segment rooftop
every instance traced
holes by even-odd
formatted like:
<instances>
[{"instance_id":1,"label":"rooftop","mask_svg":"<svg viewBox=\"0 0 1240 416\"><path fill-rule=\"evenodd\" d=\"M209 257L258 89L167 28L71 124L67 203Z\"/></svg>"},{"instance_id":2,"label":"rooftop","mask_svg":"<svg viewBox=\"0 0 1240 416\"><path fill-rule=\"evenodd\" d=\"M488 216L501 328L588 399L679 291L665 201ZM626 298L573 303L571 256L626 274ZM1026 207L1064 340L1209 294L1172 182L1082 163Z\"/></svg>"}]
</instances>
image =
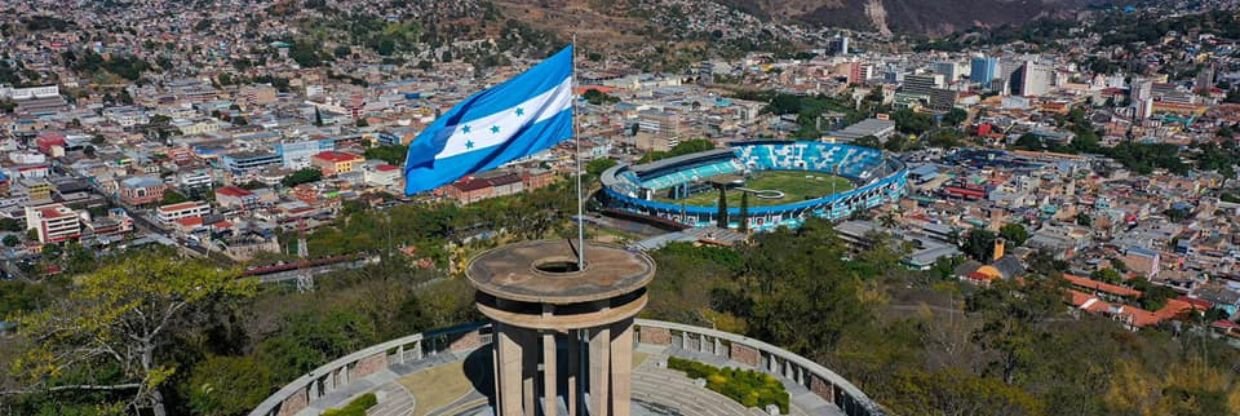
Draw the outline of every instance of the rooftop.
<instances>
[{"instance_id":1,"label":"rooftop","mask_svg":"<svg viewBox=\"0 0 1240 416\"><path fill-rule=\"evenodd\" d=\"M568 240L541 240L510 245L490 250L475 257L468 266L467 273L470 283L480 291L500 298L520 301L559 304L581 303L611 298L632 292L648 284L654 276L655 265L652 259L643 253L629 251L618 246L594 242L587 243L585 270L575 271L576 253Z\"/></svg>"},{"instance_id":2,"label":"rooftop","mask_svg":"<svg viewBox=\"0 0 1240 416\"><path fill-rule=\"evenodd\" d=\"M362 157L354 154L335 151L325 151L314 155L314 158L324 160L335 163L357 160L363 159Z\"/></svg>"}]
</instances>

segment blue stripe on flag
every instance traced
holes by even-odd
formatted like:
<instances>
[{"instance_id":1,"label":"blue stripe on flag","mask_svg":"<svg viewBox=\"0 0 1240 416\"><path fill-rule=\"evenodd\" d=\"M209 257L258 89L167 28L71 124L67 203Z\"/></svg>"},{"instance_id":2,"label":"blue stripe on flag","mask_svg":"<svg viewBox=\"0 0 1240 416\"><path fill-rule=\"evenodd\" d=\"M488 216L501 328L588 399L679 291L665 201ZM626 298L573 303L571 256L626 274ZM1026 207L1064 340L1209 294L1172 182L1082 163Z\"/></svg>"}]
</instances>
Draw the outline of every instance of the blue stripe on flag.
<instances>
[{"instance_id":1,"label":"blue stripe on flag","mask_svg":"<svg viewBox=\"0 0 1240 416\"><path fill-rule=\"evenodd\" d=\"M406 194L412 194L436 188L469 174L496 167L505 163L546 149L558 142L572 138L571 84L573 51L571 45L532 68L496 86L472 95L442 115L421 132L408 149L405 168ZM555 92L565 93L565 85L569 86L566 97ZM488 125L470 125L474 120ZM453 146L445 151L450 142Z\"/></svg>"},{"instance_id":2,"label":"blue stripe on flag","mask_svg":"<svg viewBox=\"0 0 1240 416\"><path fill-rule=\"evenodd\" d=\"M406 194L411 195L419 192L436 188L472 173L493 169L507 162L544 151L572 136L573 130L573 113L571 108L543 121L528 125L510 140L496 147L473 152L464 153L437 161L433 167L414 167L406 169Z\"/></svg>"}]
</instances>

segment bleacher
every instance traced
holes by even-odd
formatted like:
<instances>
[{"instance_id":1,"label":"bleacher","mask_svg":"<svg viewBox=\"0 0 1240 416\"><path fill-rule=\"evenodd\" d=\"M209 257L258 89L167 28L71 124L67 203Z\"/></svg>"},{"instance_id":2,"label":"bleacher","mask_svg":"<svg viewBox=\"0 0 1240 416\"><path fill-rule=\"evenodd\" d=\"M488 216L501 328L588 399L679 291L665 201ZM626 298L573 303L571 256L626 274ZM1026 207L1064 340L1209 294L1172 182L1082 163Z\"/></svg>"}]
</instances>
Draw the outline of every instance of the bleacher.
<instances>
[{"instance_id":1,"label":"bleacher","mask_svg":"<svg viewBox=\"0 0 1240 416\"><path fill-rule=\"evenodd\" d=\"M753 170L804 170L830 173L851 178L864 179L870 176L870 171L881 164L883 160L881 152L868 148L839 144L815 143L768 143L735 148L738 160L745 166Z\"/></svg>"},{"instance_id":2,"label":"bleacher","mask_svg":"<svg viewBox=\"0 0 1240 416\"><path fill-rule=\"evenodd\" d=\"M693 182L720 175L729 174L736 174L744 169L734 160L725 160L693 167L683 170L652 178L642 182L641 186L653 190L657 190L664 189L689 182Z\"/></svg>"},{"instance_id":3,"label":"bleacher","mask_svg":"<svg viewBox=\"0 0 1240 416\"><path fill-rule=\"evenodd\" d=\"M845 144L813 142L758 141L734 144L731 148L675 157L644 165L618 167L602 178L612 209L637 213L697 227L712 225L716 221L717 208L713 206L692 206L654 199L654 195L665 194L675 199L673 191L680 184L701 182L715 176L732 174L741 175L754 171L801 171L825 173L848 178L854 182L854 189L810 200L792 201L781 205L750 207L748 213L753 220L750 229L767 230L782 226L797 227L809 216L833 219L845 218L857 211L896 201L905 193L906 180L904 164L896 159L887 159L880 150ZM739 217L739 208L729 207L730 216Z\"/></svg>"}]
</instances>

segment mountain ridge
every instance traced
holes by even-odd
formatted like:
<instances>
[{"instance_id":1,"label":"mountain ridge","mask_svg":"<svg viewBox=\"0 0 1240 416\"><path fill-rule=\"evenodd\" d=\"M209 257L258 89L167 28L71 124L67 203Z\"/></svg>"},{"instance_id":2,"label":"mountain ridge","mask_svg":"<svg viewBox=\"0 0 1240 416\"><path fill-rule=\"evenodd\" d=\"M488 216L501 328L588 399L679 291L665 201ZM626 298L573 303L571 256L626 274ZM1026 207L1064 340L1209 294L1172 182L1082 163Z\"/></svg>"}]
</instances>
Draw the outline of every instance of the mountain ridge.
<instances>
[{"instance_id":1,"label":"mountain ridge","mask_svg":"<svg viewBox=\"0 0 1240 416\"><path fill-rule=\"evenodd\" d=\"M928 35L941 35L972 27L991 27L1009 24L1020 24L1044 17L1070 18L1088 6L1109 3L1105 0L763 0L757 1L735 0L715 0L721 3L773 21L794 21L822 27L838 27L859 30L873 30L884 34L905 33Z\"/></svg>"}]
</instances>

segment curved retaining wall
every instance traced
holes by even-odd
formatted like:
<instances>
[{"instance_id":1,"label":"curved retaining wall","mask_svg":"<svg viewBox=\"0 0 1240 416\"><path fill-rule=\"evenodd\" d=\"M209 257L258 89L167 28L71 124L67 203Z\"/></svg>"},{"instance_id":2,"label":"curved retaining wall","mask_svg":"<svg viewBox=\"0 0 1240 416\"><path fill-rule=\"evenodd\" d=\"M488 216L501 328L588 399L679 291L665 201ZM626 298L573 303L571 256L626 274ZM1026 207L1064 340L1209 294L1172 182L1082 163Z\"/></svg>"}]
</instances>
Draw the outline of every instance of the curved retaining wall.
<instances>
[{"instance_id":1,"label":"curved retaining wall","mask_svg":"<svg viewBox=\"0 0 1240 416\"><path fill-rule=\"evenodd\" d=\"M770 344L751 338L706 328L661 321L638 319L635 324L637 344L674 347L725 357L801 384L826 401L833 403L849 416L886 416L885 412L861 390L834 372L810 360ZM270 396L251 412L249 416L290 416L308 407L311 402L341 387L382 370L389 365L415 361L446 351L466 352L491 343L491 328L489 324L475 323L395 339L353 353L322 366L290 383Z\"/></svg>"}]
</instances>

